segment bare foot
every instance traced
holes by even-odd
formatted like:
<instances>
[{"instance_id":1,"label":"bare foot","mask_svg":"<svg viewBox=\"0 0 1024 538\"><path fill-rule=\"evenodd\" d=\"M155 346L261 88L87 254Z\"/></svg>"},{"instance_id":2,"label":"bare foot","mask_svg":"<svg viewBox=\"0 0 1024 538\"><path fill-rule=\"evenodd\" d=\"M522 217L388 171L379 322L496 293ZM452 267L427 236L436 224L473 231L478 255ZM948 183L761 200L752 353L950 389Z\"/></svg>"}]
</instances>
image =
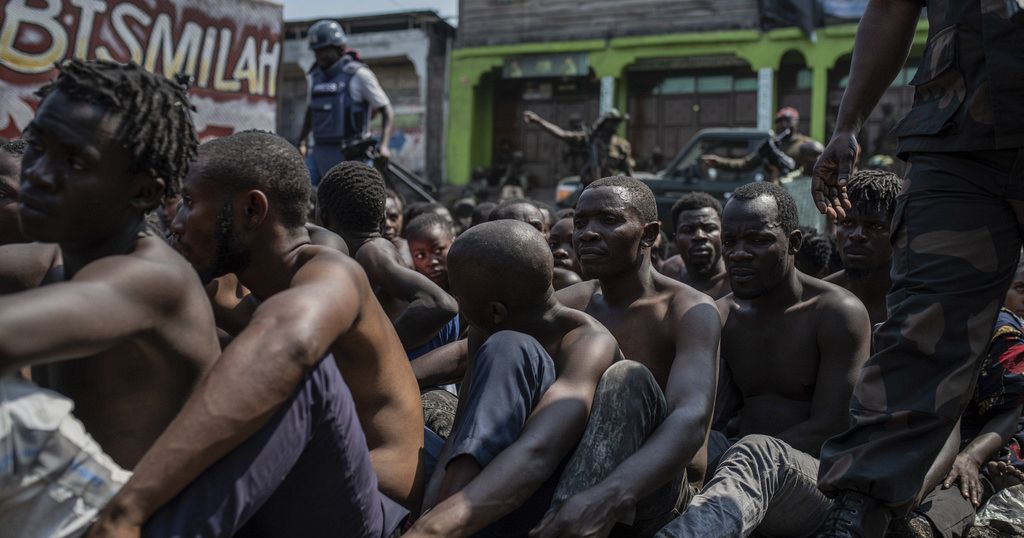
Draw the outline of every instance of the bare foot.
<instances>
[{"instance_id":1,"label":"bare foot","mask_svg":"<svg viewBox=\"0 0 1024 538\"><path fill-rule=\"evenodd\" d=\"M1015 486L1024 483L1024 471L1021 470L1006 462L1000 461L993 461L986 464L990 479L996 491Z\"/></svg>"}]
</instances>

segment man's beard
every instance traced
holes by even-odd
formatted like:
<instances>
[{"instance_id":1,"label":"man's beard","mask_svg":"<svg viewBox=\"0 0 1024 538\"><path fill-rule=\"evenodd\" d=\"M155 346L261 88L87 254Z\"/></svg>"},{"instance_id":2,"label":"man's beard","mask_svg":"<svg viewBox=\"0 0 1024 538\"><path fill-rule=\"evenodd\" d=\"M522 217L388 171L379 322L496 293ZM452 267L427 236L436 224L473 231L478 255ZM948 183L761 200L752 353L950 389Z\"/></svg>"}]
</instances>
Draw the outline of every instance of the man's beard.
<instances>
[{"instance_id":1,"label":"man's beard","mask_svg":"<svg viewBox=\"0 0 1024 538\"><path fill-rule=\"evenodd\" d=\"M205 284L221 276L231 273L237 273L245 269L249 263L249 254L240 248L238 237L233 233L233 207L230 201L225 203L217 214L217 227L215 239L215 257L211 265L199 272L200 279Z\"/></svg>"}]
</instances>

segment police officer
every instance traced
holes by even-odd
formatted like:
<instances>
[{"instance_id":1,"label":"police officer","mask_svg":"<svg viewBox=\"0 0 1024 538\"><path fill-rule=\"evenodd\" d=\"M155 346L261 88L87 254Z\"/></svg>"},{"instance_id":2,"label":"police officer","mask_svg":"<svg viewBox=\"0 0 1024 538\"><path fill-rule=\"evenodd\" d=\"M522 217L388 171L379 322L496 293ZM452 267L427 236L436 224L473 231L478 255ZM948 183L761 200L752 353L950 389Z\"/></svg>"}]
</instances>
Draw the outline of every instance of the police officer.
<instances>
[{"instance_id":1,"label":"police officer","mask_svg":"<svg viewBox=\"0 0 1024 538\"><path fill-rule=\"evenodd\" d=\"M371 70L359 60L356 51L346 48L347 38L340 24L332 20L321 20L312 25L308 31L309 47L314 51L316 63L309 71L309 102L300 134L299 149L306 157L313 185L317 185L321 177L332 167L345 160L343 150L369 138L369 125L372 115L378 112L382 113L382 134L378 147L380 158L390 158L388 145L392 133L394 113L389 99ZM307 152L306 141L312 130L314 145L311 152Z\"/></svg>"},{"instance_id":2,"label":"police officer","mask_svg":"<svg viewBox=\"0 0 1024 538\"><path fill-rule=\"evenodd\" d=\"M857 133L907 57L923 4L927 7L929 37L914 79L914 106L896 127L899 156L910 163L890 229L892 248L892 286L887 296L888 318L875 332L875 355L864 365L851 402L849 430L827 441L821 451L818 487L836 500L823 537L883 536L889 518L903 516L913 506L929 471L971 398L997 314L1016 271L1024 230L1024 59L1024 22L1016 0L871 0L859 24L848 85L838 113L834 135L815 168L812 191L820 211L841 219L850 205L846 186L857 156Z\"/></svg>"}]
</instances>

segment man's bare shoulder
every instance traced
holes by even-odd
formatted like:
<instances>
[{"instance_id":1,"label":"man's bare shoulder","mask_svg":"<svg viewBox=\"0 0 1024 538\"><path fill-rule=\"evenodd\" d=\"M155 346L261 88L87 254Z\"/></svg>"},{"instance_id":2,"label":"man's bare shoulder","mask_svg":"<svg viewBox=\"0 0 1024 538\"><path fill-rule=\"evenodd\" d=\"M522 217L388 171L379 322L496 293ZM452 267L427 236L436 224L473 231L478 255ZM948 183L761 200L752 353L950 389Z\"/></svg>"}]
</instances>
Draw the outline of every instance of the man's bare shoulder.
<instances>
[{"instance_id":1,"label":"man's bare shoulder","mask_svg":"<svg viewBox=\"0 0 1024 538\"><path fill-rule=\"evenodd\" d=\"M345 274L352 278L366 280L366 274L362 266L353 258L330 246L315 244L303 246L302 255L303 266L313 266L328 274L336 274L340 272Z\"/></svg>"},{"instance_id":2,"label":"man's bare shoulder","mask_svg":"<svg viewBox=\"0 0 1024 538\"><path fill-rule=\"evenodd\" d=\"M49 274L61 265L60 249L55 244L33 243L17 243L0 246L0 294L12 293L40 286L46 281Z\"/></svg>"},{"instance_id":3,"label":"man's bare shoulder","mask_svg":"<svg viewBox=\"0 0 1024 538\"><path fill-rule=\"evenodd\" d=\"M655 283L659 290L671 300L671 306L681 314L693 307L702 304L711 305L715 302L706 294L697 290L693 287L667 276L655 273L654 275Z\"/></svg>"},{"instance_id":4,"label":"man's bare shoulder","mask_svg":"<svg viewBox=\"0 0 1024 538\"><path fill-rule=\"evenodd\" d=\"M602 362L607 362L606 366L621 358L617 341L608 329L596 319L582 311L571 309L570 326L567 327L560 347L562 355L566 357L584 357Z\"/></svg>"},{"instance_id":5,"label":"man's bare shoulder","mask_svg":"<svg viewBox=\"0 0 1024 538\"><path fill-rule=\"evenodd\" d=\"M846 317L851 315L855 316L866 315L866 309L859 299L851 292L839 285L800 273L800 276L804 292L804 302L812 305L816 314L838 314Z\"/></svg>"},{"instance_id":6,"label":"man's bare shoulder","mask_svg":"<svg viewBox=\"0 0 1024 538\"><path fill-rule=\"evenodd\" d=\"M199 294L205 298L205 291L195 271L189 263L160 237L148 232L140 235L132 252L122 255L117 255L100 258L86 265L73 277L71 281L105 281L113 285L138 292L148 300L158 300L160 305L167 306L176 305Z\"/></svg>"},{"instance_id":7,"label":"man's bare shoulder","mask_svg":"<svg viewBox=\"0 0 1024 538\"><path fill-rule=\"evenodd\" d=\"M333 248L347 255L349 252L347 245L342 237L327 229L313 224L307 223L305 226L310 238L311 244Z\"/></svg>"},{"instance_id":8,"label":"man's bare shoulder","mask_svg":"<svg viewBox=\"0 0 1024 538\"><path fill-rule=\"evenodd\" d=\"M680 254L676 254L666 260L662 266L661 273L667 276L677 280L680 278L685 267L685 265Z\"/></svg>"},{"instance_id":9,"label":"man's bare shoulder","mask_svg":"<svg viewBox=\"0 0 1024 538\"><path fill-rule=\"evenodd\" d=\"M826 282L834 284L845 288L847 281L845 270L841 270L827 276L823 280Z\"/></svg>"},{"instance_id":10,"label":"man's bare shoulder","mask_svg":"<svg viewBox=\"0 0 1024 538\"><path fill-rule=\"evenodd\" d=\"M557 291L556 296L557 300L564 305L577 310L585 310L594 294L600 291L600 282L595 279L593 280L583 281Z\"/></svg>"}]
</instances>

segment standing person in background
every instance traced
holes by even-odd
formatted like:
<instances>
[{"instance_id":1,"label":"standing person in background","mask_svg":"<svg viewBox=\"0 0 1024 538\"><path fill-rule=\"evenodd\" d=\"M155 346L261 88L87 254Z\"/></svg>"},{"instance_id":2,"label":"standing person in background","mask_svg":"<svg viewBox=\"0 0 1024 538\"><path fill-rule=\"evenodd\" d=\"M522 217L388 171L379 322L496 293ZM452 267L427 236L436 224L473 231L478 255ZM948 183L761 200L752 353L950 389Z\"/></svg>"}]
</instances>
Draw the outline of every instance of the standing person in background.
<instances>
[{"instance_id":1,"label":"standing person in background","mask_svg":"<svg viewBox=\"0 0 1024 538\"><path fill-rule=\"evenodd\" d=\"M1010 19L1012 2L949 0L928 1L929 38L915 79L915 105L896 127L900 155L912 164L897 201L892 227L893 285L887 297L888 318L875 333L878 352L863 367L851 402L849 430L829 440L822 449L818 487L836 499L825 537L880 536L891 517L907 514L929 468L969 402L991 331L1020 256L1024 210L1024 81L1024 21ZM857 133L906 60L924 3L914 0L871 0L859 24L847 89L840 106L834 135L814 171L812 193L820 211L840 220L851 206L846 187L858 154Z\"/></svg>"},{"instance_id":2,"label":"standing person in background","mask_svg":"<svg viewBox=\"0 0 1024 538\"><path fill-rule=\"evenodd\" d=\"M309 102L299 137L299 150L306 156L312 183L315 187L329 169L346 159L343 149L369 137L370 118L379 111L382 115L382 132L378 147L380 158L390 158L389 144L394 122L394 113L389 99L371 70L359 60L357 51L346 48L347 38L340 24L332 20L322 20L312 25L308 32L309 45L316 57L316 63L309 71ZM312 131L315 144L311 152L307 152L306 140Z\"/></svg>"},{"instance_id":3,"label":"standing person in background","mask_svg":"<svg viewBox=\"0 0 1024 538\"><path fill-rule=\"evenodd\" d=\"M794 161L799 167L802 162L800 150L805 143L815 143L813 139L799 132L799 125L800 113L793 107L784 107L778 111L775 117L775 137L774 142L779 150ZM763 151L760 149L740 158L727 158L710 154L700 157L704 166L737 171L748 171L769 163ZM811 171L805 169L805 173Z\"/></svg>"}]
</instances>

